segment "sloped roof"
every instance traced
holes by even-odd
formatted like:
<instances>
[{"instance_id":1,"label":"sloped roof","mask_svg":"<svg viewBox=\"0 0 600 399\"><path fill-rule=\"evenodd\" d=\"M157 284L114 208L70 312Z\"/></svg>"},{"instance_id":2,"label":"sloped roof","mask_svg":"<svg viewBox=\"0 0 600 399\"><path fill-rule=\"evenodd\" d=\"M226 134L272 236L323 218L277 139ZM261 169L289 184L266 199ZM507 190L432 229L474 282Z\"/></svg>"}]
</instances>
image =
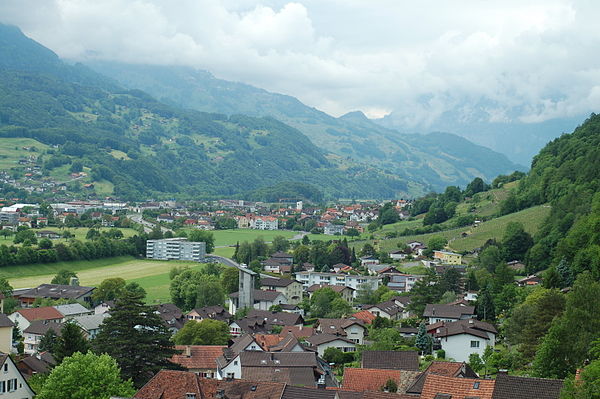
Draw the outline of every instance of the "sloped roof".
<instances>
[{"instance_id":1,"label":"sloped roof","mask_svg":"<svg viewBox=\"0 0 600 399\"><path fill-rule=\"evenodd\" d=\"M173 355L170 361L180 365L188 369L216 369L217 367L216 359L221 356L226 346L210 345L177 345L175 348L183 353L174 355ZM190 356L186 356L186 347L189 348Z\"/></svg>"},{"instance_id":2,"label":"sloped roof","mask_svg":"<svg viewBox=\"0 0 600 399\"><path fill-rule=\"evenodd\" d=\"M283 336L288 334L289 333L293 334L295 337L300 338L306 338L311 336L315 334L315 330L313 327L297 326L284 326L280 334L281 335Z\"/></svg>"},{"instance_id":3,"label":"sloped roof","mask_svg":"<svg viewBox=\"0 0 600 399\"><path fill-rule=\"evenodd\" d=\"M387 381L391 379L397 383L401 377L401 370L387 370L363 368L345 368L342 385L342 389L354 391L381 391L381 387L385 385Z\"/></svg>"},{"instance_id":4,"label":"sloped roof","mask_svg":"<svg viewBox=\"0 0 600 399\"><path fill-rule=\"evenodd\" d=\"M30 298L58 298L77 299L89 293L95 289L95 287L90 287L54 284L41 284L40 286L28 290L20 294L21 297Z\"/></svg>"},{"instance_id":5,"label":"sloped roof","mask_svg":"<svg viewBox=\"0 0 600 399\"><path fill-rule=\"evenodd\" d=\"M502 373L497 375L494 392L492 398L493 399L558 399L563 385L563 380L510 376Z\"/></svg>"},{"instance_id":6,"label":"sloped roof","mask_svg":"<svg viewBox=\"0 0 600 399\"><path fill-rule=\"evenodd\" d=\"M51 366L55 364L55 360L49 352L43 352L38 355L30 355L25 357L19 361L19 367L22 363L24 365L32 371L36 373L45 373L50 370Z\"/></svg>"},{"instance_id":7,"label":"sloped roof","mask_svg":"<svg viewBox=\"0 0 600 399\"><path fill-rule=\"evenodd\" d=\"M265 278L261 279L261 287L271 286L278 287L286 287L298 281L289 279L281 278L272 278L268 277L270 278Z\"/></svg>"},{"instance_id":8,"label":"sloped roof","mask_svg":"<svg viewBox=\"0 0 600 399\"><path fill-rule=\"evenodd\" d=\"M30 308L25 308L17 310L16 312L29 321L40 320L45 320L62 319L63 315L57 310L51 306L46 307Z\"/></svg>"},{"instance_id":9,"label":"sloped roof","mask_svg":"<svg viewBox=\"0 0 600 399\"><path fill-rule=\"evenodd\" d=\"M15 325L8 317L8 316L2 313L0 313L0 327L14 327Z\"/></svg>"},{"instance_id":10,"label":"sloped roof","mask_svg":"<svg viewBox=\"0 0 600 399\"><path fill-rule=\"evenodd\" d=\"M101 314L87 315L76 317L74 319L84 330L89 331L96 329L98 329L103 322L110 315L106 312Z\"/></svg>"},{"instance_id":11,"label":"sloped roof","mask_svg":"<svg viewBox=\"0 0 600 399\"><path fill-rule=\"evenodd\" d=\"M263 349L267 350L271 347L278 345L285 337L275 334L255 334L254 337L256 341Z\"/></svg>"},{"instance_id":12,"label":"sloped roof","mask_svg":"<svg viewBox=\"0 0 600 399\"><path fill-rule=\"evenodd\" d=\"M288 367L318 367L317 355L313 352L273 352L251 351L244 351L240 353L240 359L242 367L279 367L283 368Z\"/></svg>"},{"instance_id":13,"label":"sloped roof","mask_svg":"<svg viewBox=\"0 0 600 399\"><path fill-rule=\"evenodd\" d=\"M255 301L268 301L272 302L276 300L279 296L283 296L285 299L285 295L279 292L275 291L261 290L255 290L257 289L253 290L253 296ZM229 295L232 298L238 298L239 296L239 292L235 292Z\"/></svg>"},{"instance_id":14,"label":"sloped roof","mask_svg":"<svg viewBox=\"0 0 600 399\"><path fill-rule=\"evenodd\" d=\"M449 318L460 319L464 315L475 315L475 307L473 306L450 305L446 304L427 304L423 316L426 317L434 317Z\"/></svg>"},{"instance_id":15,"label":"sloped roof","mask_svg":"<svg viewBox=\"0 0 600 399\"><path fill-rule=\"evenodd\" d=\"M59 322L54 321L42 320L34 320L23 332L25 333L39 335L43 335L50 329L55 330L56 334L60 336L62 328L64 324Z\"/></svg>"},{"instance_id":16,"label":"sloped roof","mask_svg":"<svg viewBox=\"0 0 600 399\"><path fill-rule=\"evenodd\" d=\"M300 325L304 322L302 316L294 313L286 312L277 312L267 311L255 309L251 309L247 314L246 318L250 319L254 318L264 320L272 324L289 326L294 325Z\"/></svg>"},{"instance_id":17,"label":"sloped roof","mask_svg":"<svg viewBox=\"0 0 600 399\"><path fill-rule=\"evenodd\" d=\"M419 394L422 392L426 377L429 373L449 377L455 377L478 378L477 374L465 362L449 362L433 361L424 372L419 375L411 386L407 388L407 393L415 394Z\"/></svg>"},{"instance_id":18,"label":"sloped roof","mask_svg":"<svg viewBox=\"0 0 600 399\"><path fill-rule=\"evenodd\" d=\"M495 382L494 380L459 378L441 376L429 373L426 377L422 393L419 399L433 399L440 398L439 394L444 394L451 395L452 398L467 398L467 397L483 399L492 399Z\"/></svg>"},{"instance_id":19,"label":"sloped roof","mask_svg":"<svg viewBox=\"0 0 600 399\"><path fill-rule=\"evenodd\" d=\"M92 312L79 303L75 303L73 304L66 304L53 306L55 309L59 311L62 315L67 316L78 314L87 313Z\"/></svg>"},{"instance_id":20,"label":"sloped roof","mask_svg":"<svg viewBox=\"0 0 600 399\"><path fill-rule=\"evenodd\" d=\"M374 369L387 369L410 370L419 370L419 354L415 351L364 351L362 355L362 367Z\"/></svg>"},{"instance_id":21,"label":"sloped roof","mask_svg":"<svg viewBox=\"0 0 600 399\"><path fill-rule=\"evenodd\" d=\"M320 329L323 333L343 336L347 336L345 329L355 324L361 326L364 330L365 328L361 320L345 319L319 318L318 323Z\"/></svg>"},{"instance_id":22,"label":"sloped roof","mask_svg":"<svg viewBox=\"0 0 600 399\"><path fill-rule=\"evenodd\" d=\"M226 320L230 319L232 315L222 306L218 305L212 306L206 306L201 308L197 308L193 309L202 319L208 318L218 320ZM188 312L188 314L192 312Z\"/></svg>"},{"instance_id":23,"label":"sloped roof","mask_svg":"<svg viewBox=\"0 0 600 399\"><path fill-rule=\"evenodd\" d=\"M134 396L135 399L178 399L185 398L187 393L192 393L196 394L197 399L201 399L206 397L203 393L200 382L200 378L193 373L183 371L165 370L161 370L151 378Z\"/></svg>"},{"instance_id":24,"label":"sloped roof","mask_svg":"<svg viewBox=\"0 0 600 399\"><path fill-rule=\"evenodd\" d=\"M467 334L483 338L488 339L488 332L496 334L497 330L491 324L474 319L467 319L463 320L459 320L454 322L447 322L443 323L433 331L435 337L445 337L462 334Z\"/></svg>"},{"instance_id":25,"label":"sloped roof","mask_svg":"<svg viewBox=\"0 0 600 399\"><path fill-rule=\"evenodd\" d=\"M322 284L314 284L307 288L307 292L314 292L320 289L325 288L329 288L336 292L340 293L345 290L347 289L353 291L355 290L352 287L336 285Z\"/></svg>"},{"instance_id":26,"label":"sloped roof","mask_svg":"<svg viewBox=\"0 0 600 399\"><path fill-rule=\"evenodd\" d=\"M361 310L361 311L354 313L351 317L355 318L362 321L366 324L371 324L371 323L376 317L374 314L366 310Z\"/></svg>"},{"instance_id":27,"label":"sloped roof","mask_svg":"<svg viewBox=\"0 0 600 399\"><path fill-rule=\"evenodd\" d=\"M353 345L357 345L353 342L341 336L324 333L320 333L307 338L306 340L311 346L315 347L322 344L332 342L336 340L340 340Z\"/></svg>"}]
</instances>

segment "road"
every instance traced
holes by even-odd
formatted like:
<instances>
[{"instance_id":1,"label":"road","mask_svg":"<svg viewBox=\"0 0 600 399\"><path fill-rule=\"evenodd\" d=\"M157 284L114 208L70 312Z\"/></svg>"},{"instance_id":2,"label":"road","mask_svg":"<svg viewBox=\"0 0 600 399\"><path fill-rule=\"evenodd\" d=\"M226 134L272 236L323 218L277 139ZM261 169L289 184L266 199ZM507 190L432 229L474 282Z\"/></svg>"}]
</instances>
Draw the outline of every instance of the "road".
<instances>
[{"instance_id":1,"label":"road","mask_svg":"<svg viewBox=\"0 0 600 399\"><path fill-rule=\"evenodd\" d=\"M128 215L130 219L136 223L141 224L143 227L145 233L149 233L155 228L155 224L144 220L141 214L136 214L132 215ZM162 226L161 227L161 231L164 233L169 232L167 231L173 232L173 231L169 229Z\"/></svg>"}]
</instances>

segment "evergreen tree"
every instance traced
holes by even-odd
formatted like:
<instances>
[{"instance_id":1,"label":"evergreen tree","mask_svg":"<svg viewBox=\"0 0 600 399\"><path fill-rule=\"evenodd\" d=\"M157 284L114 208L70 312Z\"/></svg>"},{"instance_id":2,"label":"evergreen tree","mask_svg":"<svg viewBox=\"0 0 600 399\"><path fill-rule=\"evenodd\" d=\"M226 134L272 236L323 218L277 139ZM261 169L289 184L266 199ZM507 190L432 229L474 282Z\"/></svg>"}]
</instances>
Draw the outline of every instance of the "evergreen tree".
<instances>
[{"instance_id":1,"label":"evergreen tree","mask_svg":"<svg viewBox=\"0 0 600 399\"><path fill-rule=\"evenodd\" d=\"M425 324L423 321L419 326L418 332L415 341L415 345L421 352L425 354L429 354L431 350L431 337L427 334Z\"/></svg>"},{"instance_id":2,"label":"evergreen tree","mask_svg":"<svg viewBox=\"0 0 600 399\"><path fill-rule=\"evenodd\" d=\"M105 319L100 332L94 341L94 352L99 353L106 353L116 359L121 369L122 377L126 380L131 378L135 386L139 388L153 376L158 371L165 368L178 368L168 360L172 355L177 353L171 340L171 334L161 319L150 306L146 306L143 302L143 296L136 292L126 291L122 297L118 298L109 318Z\"/></svg>"},{"instance_id":3,"label":"evergreen tree","mask_svg":"<svg viewBox=\"0 0 600 399\"><path fill-rule=\"evenodd\" d=\"M494 301L493 302L492 288L490 284L489 284L480 291L477 301L477 314L479 319L483 320L494 321L496 317Z\"/></svg>"},{"instance_id":4,"label":"evergreen tree","mask_svg":"<svg viewBox=\"0 0 600 399\"><path fill-rule=\"evenodd\" d=\"M39 352L49 352L52 354L54 354L57 343L58 337L55 331L50 328L44 334L41 338L38 348Z\"/></svg>"},{"instance_id":5,"label":"evergreen tree","mask_svg":"<svg viewBox=\"0 0 600 399\"><path fill-rule=\"evenodd\" d=\"M563 257L556 269L561 278L562 285L561 288L573 286L572 285L574 281L574 277L573 272L566 259Z\"/></svg>"},{"instance_id":6,"label":"evergreen tree","mask_svg":"<svg viewBox=\"0 0 600 399\"><path fill-rule=\"evenodd\" d=\"M86 353L89 348L88 342L83 335L81 328L73 322L69 321L62 326L60 337L57 338L54 347L54 352L51 352L56 360L57 364L60 364L64 358L71 356L76 352Z\"/></svg>"}]
</instances>

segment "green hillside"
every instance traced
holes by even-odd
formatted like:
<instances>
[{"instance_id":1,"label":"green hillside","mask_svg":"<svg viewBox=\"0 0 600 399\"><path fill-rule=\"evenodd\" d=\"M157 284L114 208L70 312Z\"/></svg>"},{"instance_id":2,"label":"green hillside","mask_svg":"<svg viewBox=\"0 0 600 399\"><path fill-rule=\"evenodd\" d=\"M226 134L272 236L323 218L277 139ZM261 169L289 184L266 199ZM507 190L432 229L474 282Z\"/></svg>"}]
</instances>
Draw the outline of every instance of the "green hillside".
<instances>
[{"instance_id":1,"label":"green hillside","mask_svg":"<svg viewBox=\"0 0 600 399\"><path fill-rule=\"evenodd\" d=\"M343 169L327 159L323 151L297 130L274 119L206 113L179 109L159 102L143 92L119 88L104 77L80 65L72 66L62 63L54 53L22 35L18 29L1 25L0 30L0 134L0 149L7 151L15 146L4 139L35 139L45 146L32 164L10 170L14 177L24 179L28 168L38 167L33 176L27 179L27 184L36 187L44 182L67 183L69 194L94 196L113 194L124 199L171 198L203 198L244 195L250 193L255 197L275 195L268 187L284 187L286 196L298 196L318 201L324 198L355 197L389 198L408 194L406 181L393 174L357 164ZM76 178L70 175L74 172L84 172ZM83 186L87 183L94 183L94 187ZM10 168L12 158L6 158Z\"/></svg>"},{"instance_id":2,"label":"green hillside","mask_svg":"<svg viewBox=\"0 0 600 399\"><path fill-rule=\"evenodd\" d=\"M451 184L464 186L475 177L482 177L489 181L498 175L524 168L509 161L505 156L455 135L435 132L427 135L405 134L380 126L367 118L360 112L353 112L337 118L305 105L293 97L268 92L245 84L217 79L208 72L184 67L133 65L99 62L89 64L94 69L115 79L127 87L144 90L165 102L208 112L216 112L230 115L239 113L256 116L271 116L297 129L310 138L312 142L325 151L332 154L331 158L343 164L366 163L388 172L419 183L411 192L416 195L425 193L421 186L439 191Z\"/></svg>"}]
</instances>

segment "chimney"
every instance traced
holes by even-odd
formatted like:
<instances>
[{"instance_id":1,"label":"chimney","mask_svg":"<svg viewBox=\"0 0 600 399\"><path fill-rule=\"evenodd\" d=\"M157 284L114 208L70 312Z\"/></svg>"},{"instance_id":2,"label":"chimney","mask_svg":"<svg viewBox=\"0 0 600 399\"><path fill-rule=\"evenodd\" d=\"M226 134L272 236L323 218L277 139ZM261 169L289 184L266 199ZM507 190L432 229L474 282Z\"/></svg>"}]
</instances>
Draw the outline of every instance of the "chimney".
<instances>
[{"instance_id":1,"label":"chimney","mask_svg":"<svg viewBox=\"0 0 600 399\"><path fill-rule=\"evenodd\" d=\"M190 345L186 345L185 350L185 356L189 358L190 356L191 358L191 349Z\"/></svg>"},{"instance_id":2,"label":"chimney","mask_svg":"<svg viewBox=\"0 0 600 399\"><path fill-rule=\"evenodd\" d=\"M497 375L508 375L508 370L506 369L499 369L497 373Z\"/></svg>"},{"instance_id":3,"label":"chimney","mask_svg":"<svg viewBox=\"0 0 600 399\"><path fill-rule=\"evenodd\" d=\"M468 323L470 324L474 324L474 320L472 319L473 318L469 319Z\"/></svg>"}]
</instances>

